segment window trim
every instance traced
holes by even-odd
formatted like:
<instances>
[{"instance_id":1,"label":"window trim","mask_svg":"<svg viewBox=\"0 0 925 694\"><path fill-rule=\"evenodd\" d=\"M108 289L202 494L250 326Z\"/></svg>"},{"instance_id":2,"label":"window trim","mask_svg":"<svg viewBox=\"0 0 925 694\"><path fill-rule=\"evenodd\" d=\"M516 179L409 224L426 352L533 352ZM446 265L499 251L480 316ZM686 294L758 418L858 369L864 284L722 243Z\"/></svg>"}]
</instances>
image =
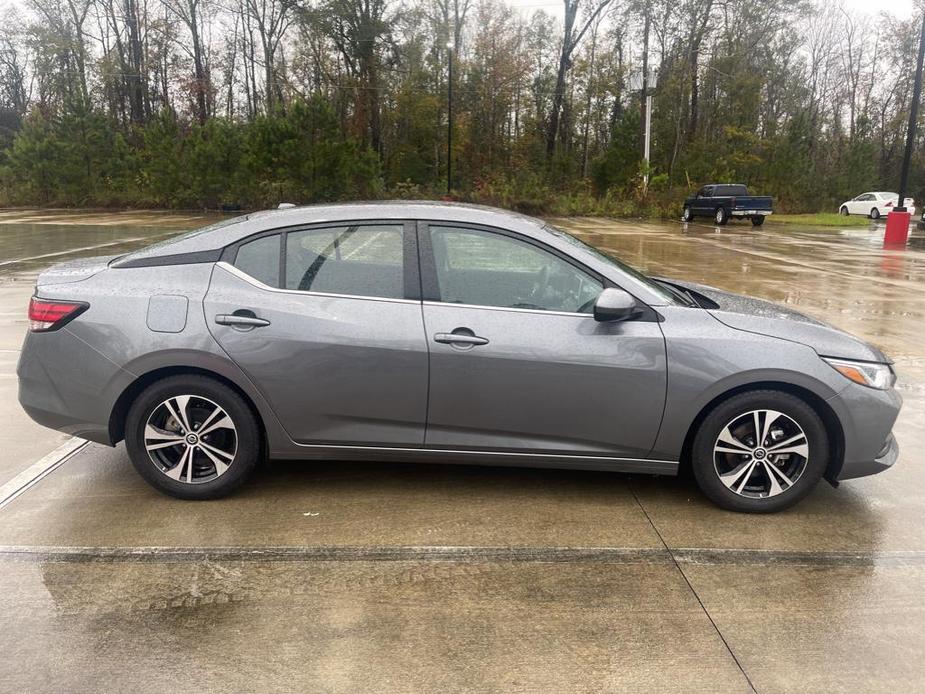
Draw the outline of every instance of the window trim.
<instances>
[{"instance_id":1,"label":"window trim","mask_svg":"<svg viewBox=\"0 0 925 694\"><path fill-rule=\"evenodd\" d=\"M418 259L417 236L414 222L407 219L373 219L330 220L321 222L268 229L252 234L226 246L220 254L219 263L234 270L236 275L244 277L260 288L285 293L343 298L356 298L388 301L421 302L421 282ZM403 298L320 292L286 288L286 254L288 234L319 229L348 228L362 226L393 226L401 229L403 277ZM271 236L279 234L279 287L272 287L261 282L236 267L237 254L242 246L267 236Z\"/></svg>"},{"instance_id":2,"label":"window trim","mask_svg":"<svg viewBox=\"0 0 925 694\"><path fill-rule=\"evenodd\" d=\"M513 312L552 315L578 316L593 319L593 313L572 312L549 310L447 302L440 297L439 283L436 268L436 263L430 236L430 227L441 227L465 229L504 236L531 245L568 263L601 284L603 288L617 287L609 278L590 268L568 254L532 237L502 228L479 224L449 220L419 220L417 224L418 246L420 261L421 294L424 305L442 305L463 308L487 309Z\"/></svg>"}]
</instances>

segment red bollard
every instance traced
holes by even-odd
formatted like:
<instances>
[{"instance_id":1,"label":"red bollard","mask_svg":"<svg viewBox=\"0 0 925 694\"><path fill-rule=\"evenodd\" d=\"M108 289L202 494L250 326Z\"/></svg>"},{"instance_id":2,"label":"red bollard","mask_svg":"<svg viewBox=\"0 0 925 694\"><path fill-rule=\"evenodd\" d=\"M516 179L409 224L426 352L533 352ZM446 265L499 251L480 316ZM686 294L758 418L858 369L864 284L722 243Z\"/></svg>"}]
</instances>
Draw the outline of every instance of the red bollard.
<instances>
[{"instance_id":1,"label":"red bollard","mask_svg":"<svg viewBox=\"0 0 925 694\"><path fill-rule=\"evenodd\" d=\"M908 239L911 214L907 211L894 211L889 212L887 216L886 229L884 239L884 246L905 246Z\"/></svg>"}]
</instances>

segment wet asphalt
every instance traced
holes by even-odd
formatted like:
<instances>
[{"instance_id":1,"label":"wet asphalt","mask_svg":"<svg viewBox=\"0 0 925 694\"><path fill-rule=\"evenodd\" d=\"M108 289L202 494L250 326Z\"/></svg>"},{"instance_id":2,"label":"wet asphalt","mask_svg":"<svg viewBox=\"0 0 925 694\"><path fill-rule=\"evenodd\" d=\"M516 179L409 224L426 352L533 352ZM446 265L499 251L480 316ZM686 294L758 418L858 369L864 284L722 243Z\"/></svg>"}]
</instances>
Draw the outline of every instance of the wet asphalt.
<instances>
[{"instance_id":1,"label":"wet asphalt","mask_svg":"<svg viewBox=\"0 0 925 694\"><path fill-rule=\"evenodd\" d=\"M895 429L902 453L896 467L881 475L832 487L823 483L800 506L775 516L740 516L711 507L688 480L586 472L389 464L271 462L234 498L193 504L163 497L146 486L132 470L123 449L89 445L0 508L0 691L237 691L578 692L589 691L830 692L925 691L925 414L925 251L917 234L907 250L883 250L881 228L840 231L732 224L721 230L706 225L570 219L556 221L651 274L689 279L787 304L871 340L895 359L906 404ZM207 222L203 215L0 211L0 484L6 487L69 441L30 422L15 401L15 363L26 326L25 309L37 271L53 262L73 257L121 252Z\"/></svg>"}]
</instances>

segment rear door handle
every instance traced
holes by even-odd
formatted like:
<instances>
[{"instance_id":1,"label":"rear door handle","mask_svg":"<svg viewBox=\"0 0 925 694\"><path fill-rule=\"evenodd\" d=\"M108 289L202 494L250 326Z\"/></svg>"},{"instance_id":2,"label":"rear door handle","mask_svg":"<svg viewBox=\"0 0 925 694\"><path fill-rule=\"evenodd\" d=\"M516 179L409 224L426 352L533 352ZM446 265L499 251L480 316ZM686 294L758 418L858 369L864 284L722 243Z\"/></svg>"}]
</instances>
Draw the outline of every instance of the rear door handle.
<instances>
[{"instance_id":1,"label":"rear door handle","mask_svg":"<svg viewBox=\"0 0 925 694\"><path fill-rule=\"evenodd\" d=\"M270 321L258 317L249 311L241 311L234 314L220 314L215 316L215 323L240 328L248 328L270 326Z\"/></svg>"},{"instance_id":2,"label":"rear door handle","mask_svg":"<svg viewBox=\"0 0 925 694\"><path fill-rule=\"evenodd\" d=\"M485 345L489 343L488 339L483 337L461 332L455 333L435 333L434 340L439 343L454 345L461 345L472 346Z\"/></svg>"}]
</instances>

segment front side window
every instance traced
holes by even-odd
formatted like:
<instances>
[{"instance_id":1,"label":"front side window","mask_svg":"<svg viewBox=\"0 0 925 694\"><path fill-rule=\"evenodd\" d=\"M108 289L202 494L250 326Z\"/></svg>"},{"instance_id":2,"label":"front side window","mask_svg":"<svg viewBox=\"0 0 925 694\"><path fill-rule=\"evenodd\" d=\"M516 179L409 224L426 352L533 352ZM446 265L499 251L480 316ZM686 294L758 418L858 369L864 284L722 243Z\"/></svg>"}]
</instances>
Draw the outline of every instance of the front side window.
<instances>
[{"instance_id":1,"label":"front side window","mask_svg":"<svg viewBox=\"0 0 925 694\"><path fill-rule=\"evenodd\" d=\"M239 269L264 284L275 288L279 286L280 255L280 234L267 235L241 245L237 252L234 265Z\"/></svg>"},{"instance_id":2,"label":"front side window","mask_svg":"<svg viewBox=\"0 0 925 694\"><path fill-rule=\"evenodd\" d=\"M450 303L592 314L594 302L604 287L601 282L569 262L532 244L502 234L470 229L434 226L429 231L436 268L436 276L441 301Z\"/></svg>"},{"instance_id":3,"label":"front side window","mask_svg":"<svg viewBox=\"0 0 925 694\"><path fill-rule=\"evenodd\" d=\"M286 235L285 288L302 291L400 299L404 297L402 224L382 225L351 225L290 232Z\"/></svg>"}]
</instances>

